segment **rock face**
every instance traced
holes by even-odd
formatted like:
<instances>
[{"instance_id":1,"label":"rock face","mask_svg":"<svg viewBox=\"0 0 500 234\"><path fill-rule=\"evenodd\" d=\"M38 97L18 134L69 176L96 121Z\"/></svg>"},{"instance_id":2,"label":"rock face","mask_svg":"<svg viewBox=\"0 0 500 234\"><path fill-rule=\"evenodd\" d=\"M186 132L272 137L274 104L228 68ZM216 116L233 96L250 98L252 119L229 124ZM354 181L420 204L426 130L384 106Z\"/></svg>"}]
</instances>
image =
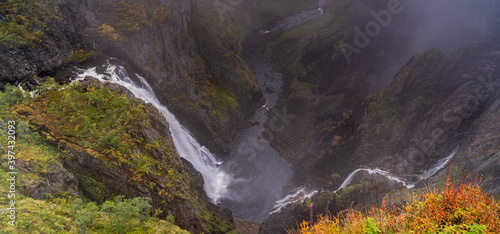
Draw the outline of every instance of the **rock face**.
<instances>
[{"instance_id":1,"label":"rock face","mask_svg":"<svg viewBox=\"0 0 500 234\"><path fill-rule=\"evenodd\" d=\"M86 24L71 15L70 4L62 4L50 12L52 14L62 13L65 17L64 22L50 17L43 19L49 22L51 28L56 30L48 30L44 32L33 42L24 42L25 39L15 38L13 42L3 41L0 45L0 82L4 83L8 82L12 83L30 80L42 72L51 70L62 65L70 63L69 59L76 51L87 47L91 48L91 41L86 40L79 30ZM32 22L30 19L25 21L34 24L34 28L41 28L40 22ZM15 14L10 9L7 4L6 9L6 14ZM43 32L37 29L31 29L35 31ZM16 12L19 14L24 14L24 12Z\"/></svg>"},{"instance_id":2,"label":"rock face","mask_svg":"<svg viewBox=\"0 0 500 234\"><path fill-rule=\"evenodd\" d=\"M277 32L269 36L268 54L284 74L285 90L275 110L287 109L294 118L272 140L273 145L287 161L296 166L296 180L303 184L334 188L339 185L326 176L338 171L343 177L359 166L383 166L395 173L403 173L409 178L417 177L456 146L472 123L485 110L487 104L496 97L489 94L474 94L479 89L484 89L489 78L478 78L484 69L493 69L496 59L488 50L495 51L499 30L494 25L498 20L499 3L493 1L486 1L479 4L463 1L453 7L471 9L467 13L474 22L467 29L453 24L448 28L457 27L461 29L445 35L440 33L444 38L427 38L411 30L413 24L421 26L420 32L432 32L428 36L437 35L432 29L448 30L443 22L430 23L424 18L447 13L435 7L452 2L437 3L432 1L408 2L402 3L403 14L394 14L378 34L369 36L366 48L349 51L347 45L356 46L356 38L363 37L366 24L375 20L373 14L387 10L386 2L372 2L350 1L344 5L329 3L324 7L324 19L297 26L293 32ZM485 41L480 45L465 47L454 53L449 54L434 50L413 55L429 46L437 46L452 52L475 39ZM315 27L322 27L315 37L300 34ZM312 179L307 177L314 174L318 175ZM287 48L300 48L293 51ZM471 103L462 103L463 99ZM330 19L329 14L336 15ZM487 61L491 64L480 64Z\"/></svg>"},{"instance_id":3,"label":"rock face","mask_svg":"<svg viewBox=\"0 0 500 234\"><path fill-rule=\"evenodd\" d=\"M369 99L360 106L332 121L326 135L325 143L329 143L319 165L326 171L332 170L339 171L340 158L352 168L358 165L371 165L375 167L386 168L397 175L406 175L409 179L422 174L439 159L445 157L454 147L461 146L461 142L475 126L474 121L488 111L497 98L496 80L499 75L496 64L498 60L498 40L468 46L452 54L444 54L436 50L432 50L415 55L399 72L385 91Z\"/></svg>"},{"instance_id":4,"label":"rock face","mask_svg":"<svg viewBox=\"0 0 500 234\"><path fill-rule=\"evenodd\" d=\"M127 62L151 84L160 100L179 116L180 121L199 136L201 141L217 151L222 152L246 116L252 113L262 95L250 72L240 57L241 48L236 29L229 20L222 21L217 17L212 17L217 13L212 1L183 1L149 0L141 3L127 0L85 1L76 1L68 0L51 8L62 17L47 18L48 27L44 28L34 23L34 32L42 32L43 36L35 42L0 46L0 64L0 81L13 83L30 81L36 84L36 76L52 75L62 67L87 61L96 55L103 57L115 57Z\"/></svg>"},{"instance_id":5,"label":"rock face","mask_svg":"<svg viewBox=\"0 0 500 234\"><path fill-rule=\"evenodd\" d=\"M203 191L203 177L186 161L181 159L175 150L166 120L155 107L136 98L125 88L112 84L103 85L93 77L86 77L80 86L70 87L63 91L48 91L39 98L17 108L16 112L23 110L25 121L30 123L33 129L43 136L43 141L52 146L62 156L54 163L60 167L55 169L50 165L48 170L39 176L48 183L39 183L30 189L26 188L25 194L41 199L47 193L58 196L54 189L79 194L91 200L101 203L118 195L123 195L128 198L141 197L151 197L153 208L162 210L161 219L172 214L175 218L175 224L194 233L225 233L233 229L231 212L211 204ZM81 97L92 97L103 92L107 98L89 102L81 107L97 114L92 117L84 117L84 121L78 120L76 127L62 123L58 113L50 111L49 107L59 102L60 95L71 95L67 102L74 102L69 106L77 106ZM107 129L106 133L96 137L91 135L79 140L79 134L92 134L92 126ZM81 114L75 114L74 110L68 112L63 103L58 107L68 118L77 119ZM105 122L114 121L110 119L128 119L120 126L113 125L104 127ZM102 109L103 106L120 103L115 109ZM75 128L84 128L74 134L70 131Z\"/></svg>"},{"instance_id":6,"label":"rock face","mask_svg":"<svg viewBox=\"0 0 500 234\"><path fill-rule=\"evenodd\" d=\"M54 161L49 164L44 172L37 171L37 166L21 160L20 159L18 164L20 171L25 175L31 175L27 178L22 178L20 189L20 193L33 198L40 199L47 199L46 194L50 194L52 196L60 196L64 194L76 197L80 197L79 192L79 182L73 175L64 168L60 162Z\"/></svg>"},{"instance_id":7,"label":"rock face","mask_svg":"<svg viewBox=\"0 0 500 234\"><path fill-rule=\"evenodd\" d=\"M488 192L498 195L498 189L494 184L498 182L499 169L498 141L499 135L497 130L500 71L498 65L500 61L500 41L494 40L467 46L453 53L446 54L436 50L431 50L414 55L402 68L388 87L382 92L368 99L351 110L347 110L333 118L326 116L317 119L316 138L320 143L315 145L315 150L300 157L288 159L297 164L296 182L302 185L307 185L332 191L338 188L347 174L358 167L381 168L418 185L423 175L439 160L449 155L455 148L460 147L451 163L450 177L458 181L471 174L462 171L485 175L480 185ZM443 172L430 180L431 185L437 183L447 173ZM329 177L333 173L340 173L342 180L334 180ZM267 223L262 227L274 227Z\"/></svg>"}]
</instances>

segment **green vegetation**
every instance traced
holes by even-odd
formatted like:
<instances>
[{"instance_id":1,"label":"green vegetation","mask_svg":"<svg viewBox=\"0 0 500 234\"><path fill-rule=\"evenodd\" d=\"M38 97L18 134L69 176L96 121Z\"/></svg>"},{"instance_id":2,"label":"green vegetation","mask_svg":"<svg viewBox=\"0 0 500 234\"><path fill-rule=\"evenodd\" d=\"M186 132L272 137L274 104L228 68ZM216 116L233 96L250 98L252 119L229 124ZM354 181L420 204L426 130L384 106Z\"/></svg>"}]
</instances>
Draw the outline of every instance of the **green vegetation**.
<instances>
[{"instance_id":1,"label":"green vegetation","mask_svg":"<svg viewBox=\"0 0 500 234\"><path fill-rule=\"evenodd\" d=\"M315 90L315 86L312 84L304 82L301 82L294 78L291 84L290 91L291 95L296 95L304 97L309 97L313 94L313 90Z\"/></svg>"},{"instance_id":2,"label":"green vegetation","mask_svg":"<svg viewBox=\"0 0 500 234\"><path fill-rule=\"evenodd\" d=\"M52 22L58 22L62 20L60 16L58 4L60 4L60 0L51 0L47 1L39 0L8 0L0 3L0 13L4 15L7 21L0 21L0 43L4 43L12 47L18 47L26 45L35 46L41 43L45 32L52 30L50 26Z\"/></svg>"},{"instance_id":3,"label":"green vegetation","mask_svg":"<svg viewBox=\"0 0 500 234\"><path fill-rule=\"evenodd\" d=\"M146 112L147 108L142 104L131 99L124 95L120 95L106 88L99 82L93 83L85 91L78 82L63 89L55 85L49 86L54 80L50 80L40 87L47 87L38 97L12 107L13 112L19 114L21 119L29 123L34 132L39 132L44 142L56 147L69 161L75 152L85 153L105 163L106 168L113 171L125 169L135 183L140 184L144 176L160 175L170 181L164 185L172 186L174 181L184 191L187 185L181 182L186 179L186 175L181 174L168 163L160 162L153 156L153 152L162 152L168 160L176 154L173 148L163 139L147 143L141 134L144 130L152 127ZM102 201L107 196L105 186L89 175L76 175L88 197L94 200ZM154 168L158 164L162 165L161 169ZM153 188L157 182L152 182Z\"/></svg>"},{"instance_id":4,"label":"green vegetation","mask_svg":"<svg viewBox=\"0 0 500 234\"><path fill-rule=\"evenodd\" d=\"M109 8L104 7L102 14L107 20L108 25L106 24L99 25L97 30L99 35L105 38L114 40L123 39L122 35L129 35L143 29L151 28L155 25L162 24L163 22L171 17L171 13L169 5L157 0L136 1L132 0L117 0L113 2L113 6Z\"/></svg>"},{"instance_id":5,"label":"green vegetation","mask_svg":"<svg viewBox=\"0 0 500 234\"><path fill-rule=\"evenodd\" d=\"M10 111L10 106L13 105L23 102L23 98L24 100L23 94L20 89L9 84L4 85L4 92L0 92L0 107L1 113L11 112Z\"/></svg>"},{"instance_id":6,"label":"green vegetation","mask_svg":"<svg viewBox=\"0 0 500 234\"><path fill-rule=\"evenodd\" d=\"M384 200L379 207L373 207L365 212L350 209L335 216L322 217L317 223L311 225L306 220L301 224L300 233L306 234L311 233L497 233L500 229L500 206L494 199L481 191L477 184L461 184L455 187L448 179L441 192L431 191L415 197L415 201L409 202L399 208L394 206L389 210Z\"/></svg>"},{"instance_id":7,"label":"green vegetation","mask_svg":"<svg viewBox=\"0 0 500 234\"><path fill-rule=\"evenodd\" d=\"M244 1L239 5L235 6L233 10L227 12L226 18L232 19L236 24L241 38L243 38L251 32L262 27L276 19L285 15L297 12L306 9L311 8L311 2L300 0L268 0L257 6L256 6L251 3Z\"/></svg>"},{"instance_id":8,"label":"green vegetation","mask_svg":"<svg viewBox=\"0 0 500 234\"><path fill-rule=\"evenodd\" d=\"M208 231L211 233L221 233L219 232L226 233L232 233L234 230L234 226L229 222L216 216L214 216L209 213L205 211L203 212L202 213L202 217L206 226Z\"/></svg>"},{"instance_id":9,"label":"green vegetation","mask_svg":"<svg viewBox=\"0 0 500 234\"><path fill-rule=\"evenodd\" d=\"M337 172L331 174L331 179L335 182L336 182L340 181L341 177L339 173Z\"/></svg>"},{"instance_id":10,"label":"green vegetation","mask_svg":"<svg viewBox=\"0 0 500 234\"><path fill-rule=\"evenodd\" d=\"M75 52L70 56L70 57L66 59L66 62L73 63L82 63L92 59L96 55L96 51L79 50Z\"/></svg>"},{"instance_id":11,"label":"green vegetation","mask_svg":"<svg viewBox=\"0 0 500 234\"><path fill-rule=\"evenodd\" d=\"M211 103L206 103L210 110L212 114L217 120L224 121L228 121L227 115L233 112L233 113L238 111L239 105L236 99L234 94L229 89L213 83L207 80L207 85L204 86L202 90L202 96L203 100L211 100Z\"/></svg>"},{"instance_id":12,"label":"green vegetation","mask_svg":"<svg viewBox=\"0 0 500 234\"><path fill-rule=\"evenodd\" d=\"M57 198L50 194L45 194L46 200L36 200L19 194L15 197L17 212L16 219L17 223L15 227L8 225L8 218L5 214L0 217L0 233L25 233L29 232L50 233L111 233L187 233L168 221L160 220L155 216L150 216L151 211L150 198L123 199L123 197L117 197L99 206L91 202L84 203L80 199L69 197L64 193L60 194L54 194ZM28 107L32 105L55 98L61 98L62 109L53 107L54 103L47 102L45 106L37 106L45 109L54 121L61 120L62 115L55 116L58 111L69 114L68 118L75 118L67 105L73 105L77 103L64 103L71 101L64 95L74 95L80 97L74 102L85 101L89 104L85 109L83 105L75 106L85 113L90 108L103 108L107 105L120 106L124 108L133 108L131 101L122 96L117 96L106 89L95 86L85 93L89 96L75 94L82 88L78 86L63 90L51 79L39 87L41 95L33 100L17 88L9 85L4 86L4 92L0 92L0 105L1 111L0 122L3 127L9 120L15 120L17 124L16 157L17 165L26 165L31 169L17 169L19 177L16 186L25 186L30 189L31 184L43 182L43 175L58 170L64 170L59 160L61 155L58 151L42 142L41 136L27 123L34 124L34 119L28 119L28 122L22 120L27 115L32 115L36 112ZM7 194L7 153L3 150L0 157L0 194ZM1 133L0 145L7 145L6 129L2 128ZM96 182L93 178L87 176L79 182L89 180ZM82 128L90 132L94 130L90 125ZM2 203L6 204L8 196L2 196ZM96 102L96 98L103 98L107 98L101 103ZM95 189L100 189L94 183ZM106 103L107 99L111 103Z\"/></svg>"},{"instance_id":13,"label":"green vegetation","mask_svg":"<svg viewBox=\"0 0 500 234\"><path fill-rule=\"evenodd\" d=\"M389 139L400 127L401 122L400 117L402 109L397 103L391 103L384 97L384 93L382 92L372 97L369 101L364 114L362 123L357 130L362 130L362 137L363 145L361 154L364 155L371 151L373 151L374 147L378 147L380 140Z\"/></svg>"},{"instance_id":14,"label":"green vegetation","mask_svg":"<svg viewBox=\"0 0 500 234\"><path fill-rule=\"evenodd\" d=\"M215 122L226 122L236 116L242 116L240 103L241 99L245 100L251 95L258 92L259 88L254 78L241 57L242 47L236 28L232 22L226 19L221 21L218 17L213 16L218 14L211 4L203 1L196 2L195 16L195 20L192 25L199 45L200 51L195 60L196 72L200 80L196 88L200 89L199 101L190 106L192 108L202 107L202 109L207 109L209 114ZM224 63L224 67L219 65Z\"/></svg>"},{"instance_id":15,"label":"green vegetation","mask_svg":"<svg viewBox=\"0 0 500 234\"><path fill-rule=\"evenodd\" d=\"M146 198L123 199L123 197L117 197L112 200L108 200L102 205L97 205L91 202L83 204L82 200L75 198L54 198L50 200L37 200L30 198L24 197L16 200L18 214L16 217L17 225L13 227L7 224L8 217L5 215L0 216L0 233L190 233L175 226L172 222L161 220L154 216L150 215L151 209L150 200Z\"/></svg>"},{"instance_id":16,"label":"green vegetation","mask_svg":"<svg viewBox=\"0 0 500 234\"><path fill-rule=\"evenodd\" d=\"M132 146L133 140L130 136L129 132L133 131L133 120L147 118L141 104L133 106L133 101L125 96L118 95L108 89L101 87L103 86L95 82L95 85L88 88L88 90L82 90L80 85L76 85L63 91L56 88L44 91L44 93L28 103L19 105L13 108L14 111L23 112L29 118L25 119L32 124L36 129L42 127L48 130L40 131L48 140L56 140L62 143L72 144L76 143L81 147L95 150L104 154L109 154L114 158L120 160L123 155L128 153ZM140 121L144 125L148 123Z\"/></svg>"},{"instance_id":17,"label":"green vegetation","mask_svg":"<svg viewBox=\"0 0 500 234\"><path fill-rule=\"evenodd\" d=\"M90 84L85 88L78 82L62 87L55 83L53 79L49 79L34 91L36 97L32 98L15 87L6 85L0 95L0 126L5 126L10 119L17 122L16 161L18 175L16 201L18 211L16 227L8 226L7 216L0 217L1 233L24 233L38 231L42 233L187 233L174 226L170 208L177 206L172 201L176 197L201 212L205 228L216 232L221 230L225 232L233 230L232 223L210 214L195 192L190 191L188 175L177 163L173 146L160 137L148 143L140 135L152 128L150 107L146 107L123 94L118 94L105 87L99 82ZM169 222L157 219L160 210L151 211L150 198L124 199L120 197L112 198L108 185L95 173L78 174L72 171L68 172L61 162L73 161L75 155L88 155L100 161L97 174L104 170L108 173L120 173L130 179L130 185L144 186L152 192L152 197L161 199L160 204ZM47 183L47 175L55 174L63 176L67 173L72 173L79 182L79 192L84 201L71 196L76 191L54 191ZM0 193L7 194L7 177L8 155L6 151L0 151ZM44 184L49 187L50 193L44 193L45 201L25 197L31 194L31 188ZM7 145L7 133L5 128L0 128L0 145ZM2 196L2 204L8 203L7 196ZM96 205L90 201L96 201L103 205Z\"/></svg>"},{"instance_id":18,"label":"green vegetation","mask_svg":"<svg viewBox=\"0 0 500 234\"><path fill-rule=\"evenodd\" d=\"M350 0L343 0L341 1L328 1L323 15L291 29L287 31L268 44L266 49L266 53L279 63L292 79L305 77L307 73L308 75L309 82L315 84L318 82L319 74L316 73L312 74L308 74L309 71L316 71L320 61L325 59L330 62L334 62L341 58L343 59L343 54L341 48L341 44L347 40L351 33L352 29L350 15ZM305 54L318 50L320 47L324 47L317 52L313 59L304 59ZM325 45L330 45L325 51Z\"/></svg>"}]
</instances>

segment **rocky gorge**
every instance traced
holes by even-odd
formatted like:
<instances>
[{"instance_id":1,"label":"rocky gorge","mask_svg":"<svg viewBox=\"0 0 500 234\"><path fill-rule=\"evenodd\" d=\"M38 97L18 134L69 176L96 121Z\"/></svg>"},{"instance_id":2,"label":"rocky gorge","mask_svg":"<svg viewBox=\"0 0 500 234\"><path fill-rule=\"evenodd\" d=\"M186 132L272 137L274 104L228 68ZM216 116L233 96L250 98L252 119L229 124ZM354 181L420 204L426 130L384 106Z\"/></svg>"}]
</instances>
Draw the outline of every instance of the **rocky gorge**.
<instances>
[{"instance_id":1,"label":"rocky gorge","mask_svg":"<svg viewBox=\"0 0 500 234\"><path fill-rule=\"evenodd\" d=\"M310 205L314 204L314 216L335 213L350 207L377 204L385 197L395 204L401 204L409 192L442 185L447 177L455 181L481 174L481 188L498 199L499 156L498 152L499 70L500 55L498 2L492 1L474 2L462 0L450 7L449 2L416 1L291 1L286 4L278 0L229 2L198 0L186 1L170 0L38 1L6 1L1 5L0 81L5 94L2 100L2 127L11 119L24 123L17 137L34 146L22 145L18 162L19 172L27 176L19 183L23 196L51 202L53 198L73 197L102 205L120 194L127 198L144 197L151 199L151 214L158 210L161 221L173 216L175 225L194 233L226 233L237 230L243 233L286 233L310 218ZM185 130L199 142L198 155L215 155L216 161L202 160L221 176L210 177L193 162L185 158L169 122L157 105L168 108ZM97 81L98 76L111 76L110 62L127 73L118 76L130 83L150 87L159 104L152 105L120 85ZM73 83L77 73L94 67L96 74ZM224 193L216 201L205 187L213 183ZM28 92L40 94L30 100ZM43 152L44 157L36 157L34 152ZM1 164L7 163L6 150ZM360 46L360 37L366 45Z\"/></svg>"}]
</instances>

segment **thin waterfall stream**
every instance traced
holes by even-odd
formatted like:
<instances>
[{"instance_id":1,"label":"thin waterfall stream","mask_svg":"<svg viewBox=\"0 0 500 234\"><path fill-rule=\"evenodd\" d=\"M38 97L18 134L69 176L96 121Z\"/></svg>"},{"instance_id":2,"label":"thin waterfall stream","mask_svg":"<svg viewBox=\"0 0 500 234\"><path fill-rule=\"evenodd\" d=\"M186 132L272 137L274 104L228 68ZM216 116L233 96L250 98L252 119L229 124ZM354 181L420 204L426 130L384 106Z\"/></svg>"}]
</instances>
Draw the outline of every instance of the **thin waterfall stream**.
<instances>
[{"instance_id":1,"label":"thin waterfall stream","mask_svg":"<svg viewBox=\"0 0 500 234\"><path fill-rule=\"evenodd\" d=\"M428 179L437 173L437 172L446 167L458 151L459 147L456 147L448 156L439 160L428 170L422 175L421 175L419 180L413 183L409 183L403 178L401 178L389 172L382 170L378 168L373 169L367 168L360 168L356 169L348 175L341 185L332 193L336 193L341 190L347 187L352 181L357 173L364 171L369 173L369 175L380 175L385 177L389 180L401 183L404 187L408 189L412 189L416 184L420 182ZM303 202L306 198L310 198L316 194L319 190L314 190L311 192L309 192L303 188L299 188L297 191L289 195L284 198L277 201L272 213L279 213L283 207L293 203Z\"/></svg>"}]
</instances>

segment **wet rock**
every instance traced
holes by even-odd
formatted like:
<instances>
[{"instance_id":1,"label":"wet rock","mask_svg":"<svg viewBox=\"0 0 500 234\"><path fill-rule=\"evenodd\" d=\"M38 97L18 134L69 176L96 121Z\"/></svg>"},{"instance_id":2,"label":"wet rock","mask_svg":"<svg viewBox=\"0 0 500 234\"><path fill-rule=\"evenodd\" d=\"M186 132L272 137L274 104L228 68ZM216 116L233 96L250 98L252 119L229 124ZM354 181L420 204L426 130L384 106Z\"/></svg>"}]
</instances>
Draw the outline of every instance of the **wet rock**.
<instances>
[{"instance_id":1,"label":"wet rock","mask_svg":"<svg viewBox=\"0 0 500 234\"><path fill-rule=\"evenodd\" d=\"M459 178L464 164L468 161L465 172L473 171L486 176L481 184L484 189L496 195L499 191L495 186L500 168L498 149L498 123L500 92L499 82L500 76L500 57L495 51L500 51L500 41L492 40L467 46L455 52L446 54L436 50L431 50L414 55L399 71L390 85L382 92L368 99L349 110L344 109L341 113L332 110L324 111L327 106L320 101L315 105L298 98L290 98L280 101L279 105L288 106L296 116L293 125L287 125L284 130L275 132L276 137L272 139L273 144L296 168L294 183L335 190L342 182L344 178L360 164L370 168L380 168L414 183L421 181L421 176L441 159L446 157L459 145L460 149L451 162L450 173L455 178ZM442 170L429 180L415 186L433 185L446 176L446 170ZM293 141L297 136L296 132L300 132L313 139L310 147L304 147L305 139ZM331 173L339 173L342 179L332 182ZM314 113L318 110L323 110L325 114L319 119ZM272 216L266 225L273 226ZM302 152L295 156L292 152Z\"/></svg>"}]
</instances>

